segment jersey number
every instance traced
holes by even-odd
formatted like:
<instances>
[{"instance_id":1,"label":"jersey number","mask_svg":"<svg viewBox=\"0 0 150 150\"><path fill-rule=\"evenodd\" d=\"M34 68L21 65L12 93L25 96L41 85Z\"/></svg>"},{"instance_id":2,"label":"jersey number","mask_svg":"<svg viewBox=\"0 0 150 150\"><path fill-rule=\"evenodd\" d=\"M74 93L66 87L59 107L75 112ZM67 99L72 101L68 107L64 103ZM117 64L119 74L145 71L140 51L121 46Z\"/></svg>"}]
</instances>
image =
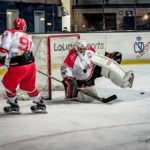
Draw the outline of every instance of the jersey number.
<instances>
[{"instance_id":1,"label":"jersey number","mask_svg":"<svg viewBox=\"0 0 150 150\"><path fill-rule=\"evenodd\" d=\"M19 44L18 49L25 51L29 50L31 47L32 42L27 38L22 36L21 38L20 36L20 42L19 40L20 46Z\"/></svg>"}]
</instances>

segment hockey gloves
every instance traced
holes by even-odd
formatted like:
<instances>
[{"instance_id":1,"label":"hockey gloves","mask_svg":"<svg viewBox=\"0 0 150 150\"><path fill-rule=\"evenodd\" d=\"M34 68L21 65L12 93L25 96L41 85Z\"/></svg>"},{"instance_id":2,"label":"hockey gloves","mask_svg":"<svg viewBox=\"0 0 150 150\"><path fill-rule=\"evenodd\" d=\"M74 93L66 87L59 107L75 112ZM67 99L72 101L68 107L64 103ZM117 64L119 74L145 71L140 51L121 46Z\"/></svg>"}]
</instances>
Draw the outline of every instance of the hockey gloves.
<instances>
[{"instance_id":1,"label":"hockey gloves","mask_svg":"<svg viewBox=\"0 0 150 150\"><path fill-rule=\"evenodd\" d=\"M63 86L64 84L66 98L72 98L77 97L78 93L78 89L77 84L75 79L70 77L68 77L64 79L63 82Z\"/></svg>"},{"instance_id":2,"label":"hockey gloves","mask_svg":"<svg viewBox=\"0 0 150 150\"><path fill-rule=\"evenodd\" d=\"M122 58L122 54L119 52L115 52L111 53L105 52L105 56L106 56L114 60L119 64L121 64Z\"/></svg>"}]
</instances>

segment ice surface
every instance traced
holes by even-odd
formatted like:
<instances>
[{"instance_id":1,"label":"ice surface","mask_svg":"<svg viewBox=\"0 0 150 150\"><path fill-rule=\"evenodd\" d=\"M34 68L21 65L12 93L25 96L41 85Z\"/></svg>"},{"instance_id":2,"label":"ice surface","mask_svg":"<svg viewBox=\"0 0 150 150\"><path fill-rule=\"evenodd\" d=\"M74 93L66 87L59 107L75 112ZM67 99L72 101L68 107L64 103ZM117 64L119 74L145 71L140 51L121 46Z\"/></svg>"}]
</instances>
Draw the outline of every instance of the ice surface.
<instances>
[{"instance_id":1,"label":"ice surface","mask_svg":"<svg viewBox=\"0 0 150 150\"><path fill-rule=\"evenodd\" d=\"M0 99L0 150L31 150L29 149L36 150L150 150L150 78L150 65L124 65L125 70L133 70L135 74L135 81L132 89L122 89L113 85L113 83L107 79L101 78L96 80L96 85L99 96L106 97L116 93L118 99L108 104L103 104L96 101L89 103L67 102L63 100L65 94L61 91L53 92L54 98L56 100L50 101L46 101L48 114L32 114L30 111L31 101L19 101L22 114L20 115L3 115L3 107L7 105L2 93ZM0 86L1 93L4 89ZM144 91L144 95L140 93Z\"/></svg>"}]
</instances>

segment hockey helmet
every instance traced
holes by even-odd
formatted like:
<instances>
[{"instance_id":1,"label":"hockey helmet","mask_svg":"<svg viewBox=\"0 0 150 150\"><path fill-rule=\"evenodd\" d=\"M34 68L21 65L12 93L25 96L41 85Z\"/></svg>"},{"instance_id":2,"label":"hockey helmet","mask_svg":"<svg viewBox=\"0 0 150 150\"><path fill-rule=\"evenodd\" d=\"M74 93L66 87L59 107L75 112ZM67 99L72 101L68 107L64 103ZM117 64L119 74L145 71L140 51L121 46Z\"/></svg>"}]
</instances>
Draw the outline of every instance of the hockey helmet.
<instances>
[{"instance_id":1,"label":"hockey helmet","mask_svg":"<svg viewBox=\"0 0 150 150\"><path fill-rule=\"evenodd\" d=\"M14 28L17 29L24 31L25 31L27 26L26 23L25 19L21 18L16 18L14 21Z\"/></svg>"},{"instance_id":2,"label":"hockey helmet","mask_svg":"<svg viewBox=\"0 0 150 150\"><path fill-rule=\"evenodd\" d=\"M84 53L87 48L87 44L88 45L86 40L79 40L77 43L77 48L78 52L83 53Z\"/></svg>"}]
</instances>

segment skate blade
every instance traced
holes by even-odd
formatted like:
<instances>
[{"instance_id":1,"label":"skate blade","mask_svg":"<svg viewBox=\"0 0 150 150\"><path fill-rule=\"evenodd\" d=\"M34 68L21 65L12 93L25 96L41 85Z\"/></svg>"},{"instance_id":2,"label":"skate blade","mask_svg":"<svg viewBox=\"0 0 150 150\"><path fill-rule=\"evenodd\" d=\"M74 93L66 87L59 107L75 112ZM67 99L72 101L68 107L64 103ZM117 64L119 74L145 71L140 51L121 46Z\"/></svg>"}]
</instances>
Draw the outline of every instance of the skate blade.
<instances>
[{"instance_id":1,"label":"skate blade","mask_svg":"<svg viewBox=\"0 0 150 150\"><path fill-rule=\"evenodd\" d=\"M17 112L14 111L10 112L4 112L5 114L16 115L20 115L21 113L22 112Z\"/></svg>"},{"instance_id":2,"label":"skate blade","mask_svg":"<svg viewBox=\"0 0 150 150\"><path fill-rule=\"evenodd\" d=\"M47 114L48 112L44 110L45 111L41 111L39 110L37 111L32 111L32 113L39 114Z\"/></svg>"}]
</instances>

